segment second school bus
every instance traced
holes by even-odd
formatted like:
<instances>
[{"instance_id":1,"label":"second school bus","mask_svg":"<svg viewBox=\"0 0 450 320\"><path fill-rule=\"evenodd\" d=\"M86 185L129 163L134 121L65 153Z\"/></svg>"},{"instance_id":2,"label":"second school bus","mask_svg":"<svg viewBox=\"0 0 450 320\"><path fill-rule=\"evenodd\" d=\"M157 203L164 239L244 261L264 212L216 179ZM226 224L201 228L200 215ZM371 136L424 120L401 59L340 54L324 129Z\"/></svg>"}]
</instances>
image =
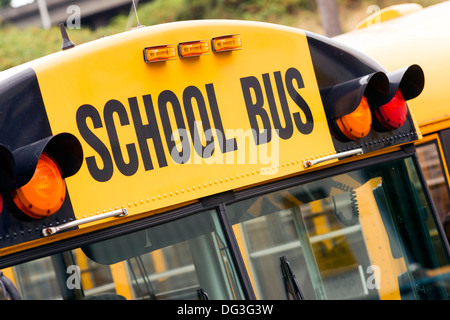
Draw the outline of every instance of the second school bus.
<instances>
[{"instance_id":1,"label":"second school bus","mask_svg":"<svg viewBox=\"0 0 450 320\"><path fill-rule=\"evenodd\" d=\"M450 23L447 18L450 8L450 2L445 2L424 8L414 3L396 5L385 8L373 14L359 24L354 31L336 37L337 40L365 53L378 61L389 70L394 70L405 63L414 62L420 64L425 74L426 82L423 91L419 97L410 103L424 138L416 142L417 150L422 168L436 206L439 218L446 230L447 238L450 238L450 191L449 186L450 130L449 93L446 79L450 65L447 58L450 51L449 40Z\"/></svg>"},{"instance_id":2,"label":"second school bus","mask_svg":"<svg viewBox=\"0 0 450 320\"><path fill-rule=\"evenodd\" d=\"M8 298L34 299L448 299L448 280L445 270L449 263L449 249L417 160L414 142L423 137L406 102L420 96L425 79L421 67L412 63L389 73L365 55L341 47L337 42L299 29L253 22L208 20L181 22L141 28L74 47L67 39L62 51L1 73L0 88L3 205L0 223L0 264Z\"/></svg>"}]
</instances>

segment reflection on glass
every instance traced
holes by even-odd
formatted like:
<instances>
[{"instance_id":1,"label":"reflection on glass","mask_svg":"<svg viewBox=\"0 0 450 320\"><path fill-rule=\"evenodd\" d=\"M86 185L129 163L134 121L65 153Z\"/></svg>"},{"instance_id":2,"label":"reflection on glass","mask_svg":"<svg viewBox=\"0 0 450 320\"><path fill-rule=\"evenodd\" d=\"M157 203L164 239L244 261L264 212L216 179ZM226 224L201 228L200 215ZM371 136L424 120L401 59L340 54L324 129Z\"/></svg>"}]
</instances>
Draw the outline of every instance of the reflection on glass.
<instances>
[{"instance_id":1,"label":"reflection on glass","mask_svg":"<svg viewBox=\"0 0 450 320\"><path fill-rule=\"evenodd\" d=\"M282 299L291 298L286 289L280 268L280 258L285 257L289 261L305 299L401 299L448 298L449 275L434 278L431 273L439 271L449 263L441 246L433 245L430 232L434 233L436 229L423 194L412 160L408 159L385 165L359 170L242 201L228 207L241 250L258 297L264 299ZM424 226L424 218L431 229Z\"/></svg>"},{"instance_id":2,"label":"reflection on glass","mask_svg":"<svg viewBox=\"0 0 450 320\"><path fill-rule=\"evenodd\" d=\"M417 151L423 173L441 221L444 225L450 221L450 208L449 189L445 178L445 174L441 157L439 155L437 142L433 143L427 143L417 147ZM450 240L450 228L446 235Z\"/></svg>"},{"instance_id":3,"label":"reflection on glass","mask_svg":"<svg viewBox=\"0 0 450 320\"><path fill-rule=\"evenodd\" d=\"M243 295L229 250L216 212L212 210L168 223L90 245L71 251L26 263L15 267L16 278L20 283L20 289L25 299L203 299L243 299Z\"/></svg>"}]
</instances>

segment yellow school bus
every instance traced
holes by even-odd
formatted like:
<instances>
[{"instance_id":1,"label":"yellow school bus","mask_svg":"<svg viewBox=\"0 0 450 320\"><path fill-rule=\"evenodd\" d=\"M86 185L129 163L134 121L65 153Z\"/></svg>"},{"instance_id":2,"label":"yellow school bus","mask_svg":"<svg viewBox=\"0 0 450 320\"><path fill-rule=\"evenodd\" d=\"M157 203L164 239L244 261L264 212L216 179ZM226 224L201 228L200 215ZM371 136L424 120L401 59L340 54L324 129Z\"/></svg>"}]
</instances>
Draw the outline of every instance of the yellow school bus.
<instances>
[{"instance_id":1,"label":"yellow school bus","mask_svg":"<svg viewBox=\"0 0 450 320\"><path fill-rule=\"evenodd\" d=\"M426 81L424 89L420 96L409 104L414 113L424 138L416 143L417 151L421 165L440 219L446 231L447 238L450 239L450 204L449 173L448 169L450 164L450 123L449 94L445 79L447 71L450 71L450 65L447 58L450 48L450 25L447 16L450 11L450 2L443 3L423 8L417 4L412 3L391 6L378 11L360 23L355 30L346 34L336 37L337 40L371 56L389 70L394 70L405 63L413 61L421 66L425 74Z\"/></svg>"},{"instance_id":2,"label":"yellow school bus","mask_svg":"<svg viewBox=\"0 0 450 320\"><path fill-rule=\"evenodd\" d=\"M422 68L414 62L389 72L368 56L344 47L336 41L298 29L259 22L206 20L179 22L139 28L78 46L65 37L63 51L0 73L0 143L3 147L0 265L6 298L39 299L201 299L219 300L262 299L448 299L449 248L423 176L414 144L423 137L408 103L420 96L425 81Z\"/></svg>"}]
</instances>

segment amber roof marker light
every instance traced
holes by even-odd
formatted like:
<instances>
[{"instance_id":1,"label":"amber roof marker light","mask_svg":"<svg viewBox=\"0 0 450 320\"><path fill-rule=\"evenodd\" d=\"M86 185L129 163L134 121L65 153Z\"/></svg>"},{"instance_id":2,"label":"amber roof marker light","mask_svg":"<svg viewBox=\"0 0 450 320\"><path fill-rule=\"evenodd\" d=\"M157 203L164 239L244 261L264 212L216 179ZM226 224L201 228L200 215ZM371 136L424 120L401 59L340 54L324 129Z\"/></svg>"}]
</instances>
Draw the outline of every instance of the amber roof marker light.
<instances>
[{"instance_id":1,"label":"amber roof marker light","mask_svg":"<svg viewBox=\"0 0 450 320\"><path fill-rule=\"evenodd\" d=\"M208 41L201 40L199 41L193 41L180 43L178 46L179 55L181 58L194 57L200 56L206 54L210 52L210 46Z\"/></svg>"},{"instance_id":2,"label":"amber roof marker light","mask_svg":"<svg viewBox=\"0 0 450 320\"><path fill-rule=\"evenodd\" d=\"M170 44L149 46L143 49L143 53L144 61L149 64L157 62L162 62L176 59L177 57L182 58L198 57L207 54L211 52L216 53L227 52L242 49L242 41L239 34L234 34L230 35L227 35L215 37L210 40L200 40L180 42L176 45Z\"/></svg>"},{"instance_id":3,"label":"amber roof marker light","mask_svg":"<svg viewBox=\"0 0 450 320\"><path fill-rule=\"evenodd\" d=\"M212 50L216 53L242 49L242 41L240 35L236 34L237 35L227 35L213 38L211 41L212 45Z\"/></svg>"},{"instance_id":4,"label":"amber roof marker light","mask_svg":"<svg viewBox=\"0 0 450 320\"><path fill-rule=\"evenodd\" d=\"M144 61L147 63L159 62L171 60L176 58L177 55L176 50L176 46L174 45L160 45L158 46L147 47L143 49L144 57Z\"/></svg>"}]
</instances>

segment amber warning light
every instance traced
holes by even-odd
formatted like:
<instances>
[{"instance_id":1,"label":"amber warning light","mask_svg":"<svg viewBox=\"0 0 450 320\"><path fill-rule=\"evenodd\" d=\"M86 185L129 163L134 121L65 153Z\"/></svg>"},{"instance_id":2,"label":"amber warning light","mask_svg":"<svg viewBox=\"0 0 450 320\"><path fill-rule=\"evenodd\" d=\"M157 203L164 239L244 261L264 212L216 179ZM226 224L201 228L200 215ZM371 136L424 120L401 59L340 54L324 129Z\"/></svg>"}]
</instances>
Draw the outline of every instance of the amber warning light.
<instances>
[{"instance_id":1,"label":"amber warning light","mask_svg":"<svg viewBox=\"0 0 450 320\"><path fill-rule=\"evenodd\" d=\"M43 153L39 159L36 169L33 176L29 182L20 188L13 191L13 201L22 212L33 218L39 219L53 214L61 207L64 201L66 192L66 188L60 167L54 160L50 158L47 154Z\"/></svg>"}]
</instances>

